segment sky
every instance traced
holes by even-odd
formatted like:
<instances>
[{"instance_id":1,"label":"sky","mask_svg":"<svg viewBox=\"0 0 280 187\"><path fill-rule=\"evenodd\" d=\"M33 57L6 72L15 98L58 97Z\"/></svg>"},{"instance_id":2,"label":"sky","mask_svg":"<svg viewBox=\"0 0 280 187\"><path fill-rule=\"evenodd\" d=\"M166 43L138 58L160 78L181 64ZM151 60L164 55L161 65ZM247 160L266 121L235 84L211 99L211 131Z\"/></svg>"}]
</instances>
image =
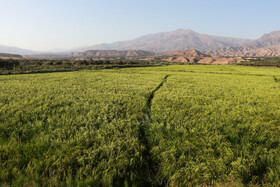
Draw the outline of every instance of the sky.
<instances>
[{"instance_id":1,"label":"sky","mask_svg":"<svg viewBox=\"0 0 280 187\"><path fill-rule=\"evenodd\" d=\"M40 51L45 51L55 49L67 49L125 40L131 40L143 35L161 32L166 32L175 30L179 28L190 29L200 33L212 35L256 39L265 33L280 29L280 0L136 0L26 0L0 0L1 9L0 14L0 45L14 46L22 48Z\"/></svg>"}]
</instances>

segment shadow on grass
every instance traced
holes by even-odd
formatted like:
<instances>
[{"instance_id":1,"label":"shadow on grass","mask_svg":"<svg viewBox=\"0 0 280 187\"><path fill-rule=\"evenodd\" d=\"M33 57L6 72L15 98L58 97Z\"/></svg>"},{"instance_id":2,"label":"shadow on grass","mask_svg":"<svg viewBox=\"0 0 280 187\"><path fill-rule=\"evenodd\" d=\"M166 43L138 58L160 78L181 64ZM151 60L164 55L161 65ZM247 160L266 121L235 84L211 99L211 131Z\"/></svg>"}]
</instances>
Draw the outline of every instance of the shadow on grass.
<instances>
[{"instance_id":1,"label":"shadow on grass","mask_svg":"<svg viewBox=\"0 0 280 187\"><path fill-rule=\"evenodd\" d=\"M6 71L8 72L2 71L0 69L0 76L3 75L12 75L27 74L35 74L50 73L65 72L67 72L80 71L76 69L74 70L40 70L36 71L38 70L31 71L33 70L29 71L31 70L25 71L14 71L16 72L10 71Z\"/></svg>"},{"instance_id":2,"label":"shadow on grass","mask_svg":"<svg viewBox=\"0 0 280 187\"><path fill-rule=\"evenodd\" d=\"M157 67L164 66L160 64L156 64L154 65L118 65L110 66L106 66L102 68L99 69L118 69L127 68L131 68L146 67Z\"/></svg>"}]
</instances>

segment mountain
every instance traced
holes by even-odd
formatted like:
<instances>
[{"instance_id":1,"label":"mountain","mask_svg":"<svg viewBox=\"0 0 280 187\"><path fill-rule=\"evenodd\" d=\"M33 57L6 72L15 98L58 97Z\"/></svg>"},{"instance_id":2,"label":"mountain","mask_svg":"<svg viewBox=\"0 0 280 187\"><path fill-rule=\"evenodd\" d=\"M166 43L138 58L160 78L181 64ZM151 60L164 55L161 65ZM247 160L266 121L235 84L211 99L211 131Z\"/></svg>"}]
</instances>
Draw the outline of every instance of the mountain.
<instances>
[{"instance_id":1,"label":"mountain","mask_svg":"<svg viewBox=\"0 0 280 187\"><path fill-rule=\"evenodd\" d=\"M169 56L173 56L176 51L171 53L169 52L177 49L177 56L191 56L189 55L181 54L178 51L183 51L187 49L194 49L198 50L203 51L203 53L209 56L280 56L280 31L274 31L268 34L264 34L263 36L256 40L243 39L237 38L214 36L203 34L198 33L191 30L178 29L174 31L169 32L165 32L143 36L135 39L134 40L122 41L109 44L103 44L92 46L85 49L90 50L99 50L103 49L108 50L141 50L152 51L158 53L168 53Z\"/></svg>"},{"instance_id":2,"label":"mountain","mask_svg":"<svg viewBox=\"0 0 280 187\"><path fill-rule=\"evenodd\" d=\"M82 49L82 51L89 50L141 50L150 51L158 53L168 52L176 50L196 49L203 51L210 50L214 50L223 47L230 46L232 47L239 46L252 41L247 39L232 38L226 37L212 36L204 34L200 34L191 30L180 29L170 32L163 32L155 34L146 35L135 39L134 40L122 41L109 44L102 44L89 47Z\"/></svg>"},{"instance_id":3,"label":"mountain","mask_svg":"<svg viewBox=\"0 0 280 187\"><path fill-rule=\"evenodd\" d=\"M21 48L8 46L0 45L0 53L9 53L23 55L28 55L35 54L36 52L31 50L23 49Z\"/></svg>"},{"instance_id":4,"label":"mountain","mask_svg":"<svg viewBox=\"0 0 280 187\"><path fill-rule=\"evenodd\" d=\"M141 50L126 50L121 51L113 50L87 50L89 51L74 53L73 56L76 57L128 57L145 56L151 56L155 55L155 53Z\"/></svg>"},{"instance_id":5,"label":"mountain","mask_svg":"<svg viewBox=\"0 0 280 187\"><path fill-rule=\"evenodd\" d=\"M280 31L274 31L268 34L265 34L260 38L256 40L250 42L244 45L235 47L223 47L216 50L209 50L205 52L207 54L213 56L248 56L252 57L257 56L280 56Z\"/></svg>"}]
</instances>

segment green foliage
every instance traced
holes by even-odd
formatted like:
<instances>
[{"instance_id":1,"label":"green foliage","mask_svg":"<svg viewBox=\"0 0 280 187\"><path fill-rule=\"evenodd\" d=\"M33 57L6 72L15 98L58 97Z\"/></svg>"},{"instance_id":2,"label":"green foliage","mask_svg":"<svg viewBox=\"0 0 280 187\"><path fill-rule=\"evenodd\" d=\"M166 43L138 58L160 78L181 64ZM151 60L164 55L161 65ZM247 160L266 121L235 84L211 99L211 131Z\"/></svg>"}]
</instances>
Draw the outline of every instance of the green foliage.
<instances>
[{"instance_id":1,"label":"green foliage","mask_svg":"<svg viewBox=\"0 0 280 187\"><path fill-rule=\"evenodd\" d=\"M150 62L146 61L142 61L137 59L132 60L124 59L108 59L104 60L98 59L83 59L85 60L79 59L24 59L26 58L18 59L0 59L0 75L15 74L41 73L56 72L65 72L81 70L90 69L90 70L103 69L125 68L132 67L145 67L162 65L159 63Z\"/></svg>"},{"instance_id":2,"label":"green foliage","mask_svg":"<svg viewBox=\"0 0 280 187\"><path fill-rule=\"evenodd\" d=\"M240 65L253 66L269 66L280 67L280 58L278 57L265 57L261 58L255 58L251 59L248 61L244 61L240 63Z\"/></svg>"},{"instance_id":3,"label":"green foliage","mask_svg":"<svg viewBox=\"0 0 280 187\"><path fill-rule=\"evenodd\" d=\"M19 75L0 75L0 184L4 186L120 186L156 186L227 185L231 186L254 185L280 185L280 135L279 120L280 86L279 81L280 73L279 69L234 66L186 65L160 67L145 67L104 70L88 70L71 72Z\"/></svg>"}]
</instances>

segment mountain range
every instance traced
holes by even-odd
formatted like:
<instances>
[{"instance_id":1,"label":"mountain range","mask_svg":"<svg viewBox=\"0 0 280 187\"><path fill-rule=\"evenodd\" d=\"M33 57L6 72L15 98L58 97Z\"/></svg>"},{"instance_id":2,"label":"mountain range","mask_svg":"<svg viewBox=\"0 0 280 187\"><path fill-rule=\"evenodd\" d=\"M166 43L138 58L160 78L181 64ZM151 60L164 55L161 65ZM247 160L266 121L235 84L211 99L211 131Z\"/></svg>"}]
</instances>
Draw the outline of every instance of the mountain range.
<instances>
[{"instance_id":1,"label":"mountain range","mask_svg":"<svg viewBox=\"0 0 280 187\"><path fill-rule=\"evenodd\" d=\"M219 48L228 46L233 47L239 46L250 42L252 40L235 38L226 37L212 36L204 34L200 34L191 30L178 29L171 32L163 32L155 34L146 35L135 39L134 40L122 41L109 44L103 44L92 46L82 50L141 50L150 51L158 53L163 53L170 52L175 50L179 50L194 49L202 51L209 50L214 50Z\"/></svg>"},{"instance_id":2,"label":"mountain range","mask_svg":"<svg viewBox=\"0 0 280 187\"><path fill-rule=\"evenodd\" d=\"M105 51L110 50L111 52L115 50L122 51L134 51L133 57L138 55L143 56L143 54L152 55L153 53L166 54L176 50L182 51L188 49L195 49L212 56L280 56L280 31L275 31L264 35L258 39L254 40L228 37L214 36L198 33L191 30L178 29L170 32L164 32L142 36L133 40L121 41L108 44L101 44L77 49L61 51L47 52L35 52L30 50L13 47L0 46L0 53L11 53L23 55L35 55L40 56L41 53L45 55L50 54L64 55L66 54L70 55L72 51L76 54L80 52L102 50L102 54L107 55ZM139 51L136 54L135 51Z\"/></svg>"}]
</instances>

